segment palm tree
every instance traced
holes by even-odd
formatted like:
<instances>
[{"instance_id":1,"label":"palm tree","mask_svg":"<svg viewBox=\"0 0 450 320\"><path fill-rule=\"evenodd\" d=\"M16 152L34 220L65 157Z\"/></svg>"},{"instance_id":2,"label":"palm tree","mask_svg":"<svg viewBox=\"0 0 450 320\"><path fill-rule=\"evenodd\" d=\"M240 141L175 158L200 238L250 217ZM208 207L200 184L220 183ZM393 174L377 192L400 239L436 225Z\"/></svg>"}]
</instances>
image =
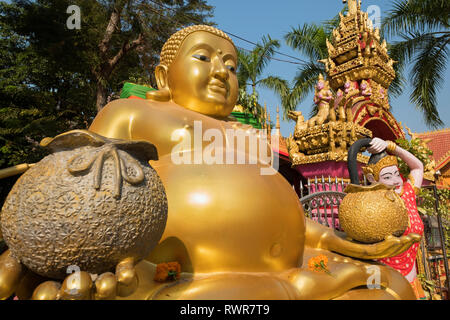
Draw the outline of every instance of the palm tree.
<instances>
[{"instance_id":1,"label":"palm tree","mask_svg":"<svg viewBox=\"0 0 450 320\"><path fill-rule=\"evenodd\" d=\"M292 88L290 92L291 99L290 104L284 106L286 115L289 110L295 110L296 105L302 101L314 88L319 74L326 74L324 65L318 61L328 58L328 52L326 44L326 39L331 40L333 29L339 25L339 15L332 19L324 22L320 25L307 23L296 28L292 28L285 36L286 43L293 49L298 51L310 60L305 62L299 67L297 74L294 79ZM317 110L313 108L311 115L315 114Z\"/></svg>"},{"instance_id":2,"label":"palm tree","mask_svg":"<svg viewBox=\"0 0 450 320\"><path fill-rule=\"evenodd\" d=\"M275 50L279 48L280 44L278 40L273 39L268 35L262 37L261 43L258 43L252 51L248 51L243 49L238 49L238 55L239 65L237 74L240 88L240 97L246 98L239 100L251 101L251 105L244 105L242 106L255 115L262 115L262 107L257 103L258 95L256 88L259 85L268 86L273 79L281 80L280 78L274 77L261 78L262 73L275 53ZM246 90L247 86L251 86L251 94L248 94ZM245 101L239 101L241 104Z\"/></svg>"},{"instance_id":3,"label":"palm tree","mask_svg":"<svg viewBox=\"0 0 450 320\"><path fill-rule=\"evenodd\" d=\"M413 89L410 98L417 108L423 112L427 125L435 128L443 125L436 107L437 103L436 96L438 90L444 81L444 74L449 57L450 32L449 28L450 2L446 0L397 0L392 9L384 20L382 26L384 33L388 35L400 35L402 41L394 42L390 48L391 57L398 62L397 67L398 74L403 73L407 65L412 61L412 66L410 79Z\"/></svg>"},{"instance_id":4,"label":"palm tree","mask_svg":"<svg viewBox=\"0 0 450 320\"><path fill-rule=\"evenodd\" d=\"M304 91L302 86L291 86L287 80L282 79L273 76L269 76L261 82L261 85L265 87L273 90L280 98L283 111L283 118L287 119L289 111L294 111L299 103L304 97Z\"/></svg>"}]
</instances>

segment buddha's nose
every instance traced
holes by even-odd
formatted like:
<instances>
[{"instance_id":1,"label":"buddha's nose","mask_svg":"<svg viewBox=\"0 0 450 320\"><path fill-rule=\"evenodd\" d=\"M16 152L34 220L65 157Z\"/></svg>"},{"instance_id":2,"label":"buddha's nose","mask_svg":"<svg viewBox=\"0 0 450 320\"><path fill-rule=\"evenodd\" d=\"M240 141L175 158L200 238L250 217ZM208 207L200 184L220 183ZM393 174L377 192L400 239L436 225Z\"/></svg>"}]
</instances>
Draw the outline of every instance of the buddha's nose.
<instances>
[{"instance_id":1,"label":"buddha's nose","mask_svg":"<svg viewBox=\"0 0 450 320\"><path fill-rule=\"evenodd\" d=\"M212 69L212 73L214 77L224 80L228 80L229 76L228 71L224 63L220 57L214 57L212 65L213 65Z\"/></svg>"}]
</instances>

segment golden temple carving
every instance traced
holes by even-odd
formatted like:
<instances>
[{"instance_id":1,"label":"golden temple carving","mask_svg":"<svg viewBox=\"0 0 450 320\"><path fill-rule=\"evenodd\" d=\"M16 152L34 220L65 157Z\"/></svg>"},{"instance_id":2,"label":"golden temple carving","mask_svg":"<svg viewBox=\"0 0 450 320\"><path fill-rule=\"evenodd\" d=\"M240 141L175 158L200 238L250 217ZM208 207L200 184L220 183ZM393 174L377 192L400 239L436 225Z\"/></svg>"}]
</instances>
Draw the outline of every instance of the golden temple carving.
<instances>
[{"instance_id":1,"label":"golden temple carving","mask_svg":"<svg viewBox=\"0 0 450 320\"><path fill-rule=\"evenodd\" d=\"M314 102L317 106L317 114L307 121L299 111L291 111L289 117L296 122L294 135L289 138L288 148L293 165L319 162L328 160L345 161L348 147L356 140L365 137L372 137L372 131L363 126L375 118L390 127L395 136L404 136L403 132L389 110L388 88L395 77L395 72L393 68L394 61L388 56L386 40L381 41L379 28L375 28L367 13L362 11L360 1L352 0L348 2L349 9L346 15L340 14L340 22L338 27L333 30L331 40L326 40L328 52L328 57L318 61L324 64L327 75L326 79L320 74L315 90ZM361 156L357 159L366 162L366 157Z\"/></svg>"},{"instance_id":2,"label":"golden temple carving","mask_svg":"<svg viewBox=\"0 0 450 320\"><path fill-rule=\"evenodd\" d=\"M387 53L387 45L385 41L380 44L380 33L379 29L374 27L366 12L362 12L360 3L356 4L356 1L349 1L349 13L345 16L340 13L340 22L339 27L333 30L331 42L327 40L327 45L329 58L322 60L329 75L331 87L336 90L344 84L347 76L355 81L362 78L369 79L374 79L385 88L388 88L390 84L395 77L395 72L393 68L394 61L390 59Z\"/></svg>"}]
</instances>

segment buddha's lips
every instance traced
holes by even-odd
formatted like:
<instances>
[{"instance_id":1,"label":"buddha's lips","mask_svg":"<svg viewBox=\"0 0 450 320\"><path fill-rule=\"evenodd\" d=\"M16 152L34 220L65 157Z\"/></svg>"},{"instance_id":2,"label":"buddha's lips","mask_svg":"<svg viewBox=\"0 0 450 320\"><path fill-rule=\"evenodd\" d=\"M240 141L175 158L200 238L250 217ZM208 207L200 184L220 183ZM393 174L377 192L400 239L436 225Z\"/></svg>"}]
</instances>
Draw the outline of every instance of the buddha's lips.
<instances>
[{"instance_id":1,"label":"buddha's lips","mask_svg":"<svg viewBox=\"0 0 450 320\"><path fill-rule=\"evenodd\" d=\"M225 95L227 91L226 87L226 84L220 81L214 80L210 82L209 82L208 86L212 91L220 93L225 93Z\"/></svg>"}]
</instances>

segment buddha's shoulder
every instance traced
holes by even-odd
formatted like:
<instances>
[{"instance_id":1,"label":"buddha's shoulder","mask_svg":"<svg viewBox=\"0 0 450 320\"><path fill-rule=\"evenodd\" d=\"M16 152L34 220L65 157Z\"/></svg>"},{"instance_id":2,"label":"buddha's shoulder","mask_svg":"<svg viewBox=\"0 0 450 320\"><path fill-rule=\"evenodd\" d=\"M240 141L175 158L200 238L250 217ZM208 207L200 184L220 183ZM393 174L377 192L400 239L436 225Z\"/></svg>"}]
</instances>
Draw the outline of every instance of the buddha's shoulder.
<instances>
[{"instance_id":1,"label":"buddha's shoulder","mask_svg":"<svg viewBox=\"0 0 450 320\"><path fill-rule=\"evenodd\" d=\"M136 112L141 113L167 113L173 111L183 112L183 108L173 103L169 102L160 102L148 100L140 99L117 99L107 104L99 113L99 115L103 113L108 113L135 114Z\"/></svg>"},{"instance_id":2,"label":"buddha's shoulder","mask_svg":"<svg viewBox=\"0 0 450 320\"><path fill-rule=\"evenodd\" d=\"M165 120L169 120L174 121L181 120L184 122L190 122L198 120L205 122L219 122L219 121L191 110L182 107L172 102L163 102L140 99L117 99L107 104L98 114L96 118L103 117L133 118L133 121L139 121L139 119L145 119L146 122L153 119L158 121Z\"/></svg>"}]
</instances>

